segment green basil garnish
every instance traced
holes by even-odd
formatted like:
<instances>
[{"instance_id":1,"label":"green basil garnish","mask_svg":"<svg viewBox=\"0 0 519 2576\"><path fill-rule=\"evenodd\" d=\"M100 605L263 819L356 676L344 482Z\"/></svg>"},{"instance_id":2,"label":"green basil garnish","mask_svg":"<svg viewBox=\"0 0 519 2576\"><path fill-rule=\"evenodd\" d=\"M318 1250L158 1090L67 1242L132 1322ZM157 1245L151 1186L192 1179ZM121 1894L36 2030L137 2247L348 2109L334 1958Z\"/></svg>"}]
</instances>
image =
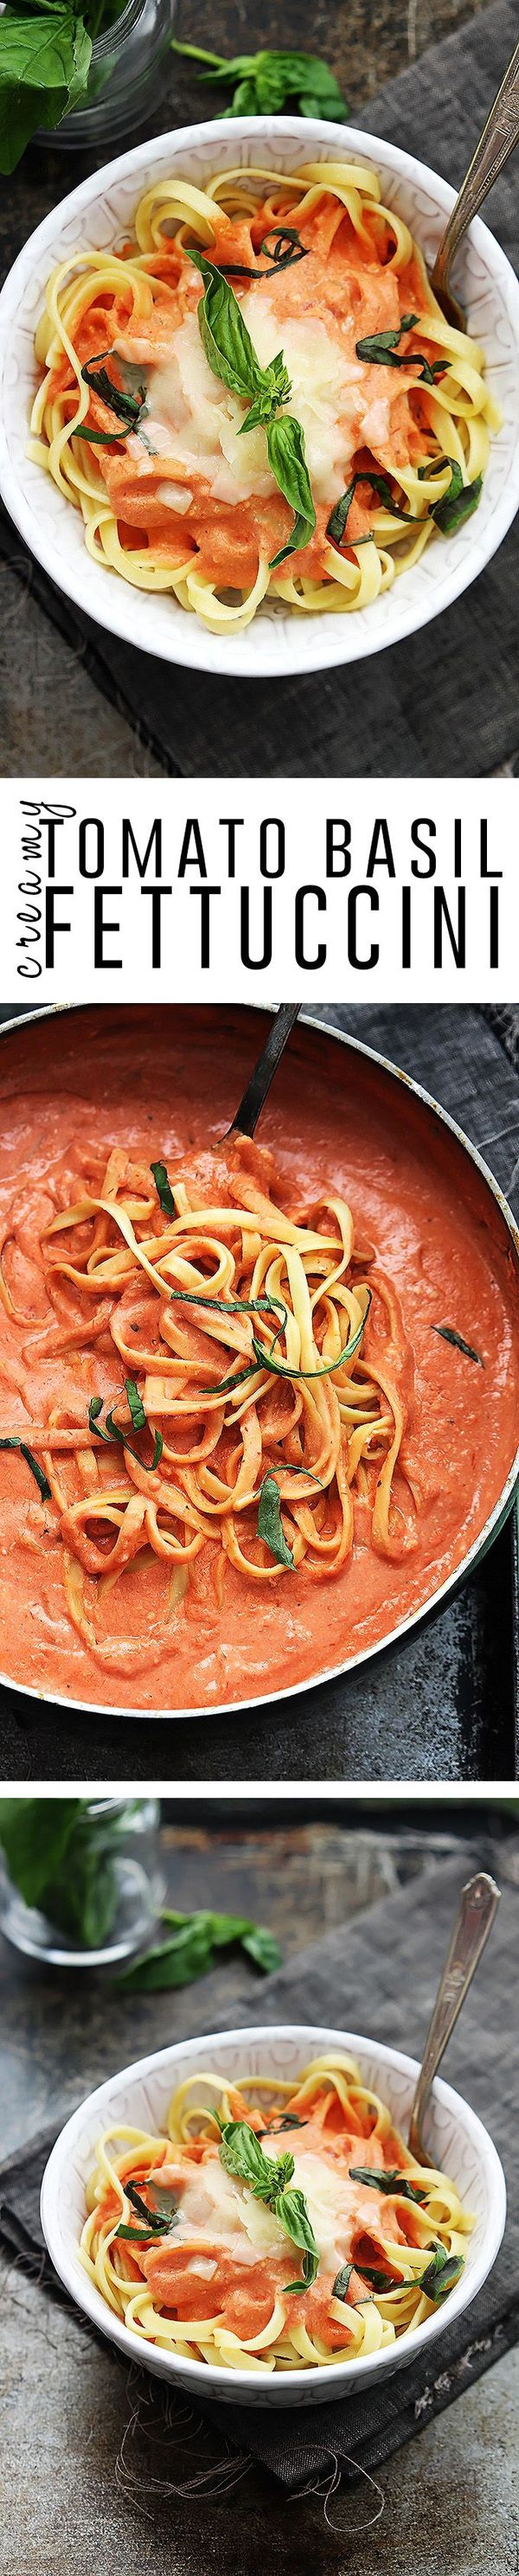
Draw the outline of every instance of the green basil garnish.
<instances>
[{"instance_id":1,"label":"green basil garnish","mask_svg":"<svg viewBox=\"0 0 519 2576\"><path fill-rule=\"evenodd\" d=\"M419 2281L420 2290L434 2303L439 2302L454 2285L459 2278L464 2268L463 2258L449 2256L442 2247L437 2247L433 2255Z\"/></svg>"},{"instance_id":2,"label":"green basil garnish","mask_svg":"<svg viewBox=\"0 0 519 2576\"><path fill-rule=\"evenodd\" d=\"M354 2268L352 2262L348 2262L340 2269L335 2278L333 2285L333 2290L332 2295L341 2300L346 2301L351 2275Z\"/></svg>"},{"instance_id":3,"label":"green basil garnish","mask_svg":"<svg viewBox=\"0 0 519 2576\"><path fill-rule=\"evenodd\" d=\"M233 2121L223 2125L219 2150L220 2159L226 2171L246 2184L256 2198L272 2209L292 2242L304 2251L303 2281L289 2286L298 2290L310 2286L317 2274L319 2255L311 2221L303 2194L298 2188L290 2189L294 2170L294 2160L290 2152L274 2161L265 2157L258 2137L246 2121Z\"/></svg>"},{"instance_id":4,"label":"green basil garnish","mask_svg":"<svg viewBox=\"0 0 519 2576\"><path fill-rule=\"evenodd\" d=\"M294 1558L285 1536L282 1523L279 1490L275 1477L268 1473L263 1480L260 1493L257 1526L258 1537L266 1544L275 1560L285 1568L294 1569Z\"/></svg>"},{"instance_id":5,"label":"green basil garnish","mask_svg":"<svg viewBox=\"0 0 519 2576\"><path fill-rule=\"evenodd\" d=\"M425 321L425 317L414 314L403 316L398 327L367 337L356 343L356 356L370 364L377 363L394 367L406 367L418 364L421 372L418 380L434 387L436 376L447 372L447 363L445 358L430 362L422 352L398 352L398 344L402 337Z\"/></svg>"},{"instance_id":6,"label":"green basil garnish","mask_svg":"<svg viewBox=\"0 0 519 2576\"><path fill-rule=\"evenodd\" d=\"M357 486L362 483L368 483L378 495L386 509L393 515L412 526L421 523L412 517L409 512L394 500L387 478L377 472L366 471L362 472L355 472L347 488L334 508L327 523L326 534L336 545L340 545L344 537L350 508Z\"/></svg>"},{"instance_id":7,"label":"green basil garnish","mask_svg":"<svg viewBox=\"0 0 519 2576\"><path fill-rule=\"evenodd\" d=\"M51 1499L51 1487L44 1472L29 1446L21 1438L14 1436L0 1438L0 1450L6 1450L18 1451L22 1456L29 1467L38 1487L42 1500Z\"/></svg>"},{"instance_id":8,"label":"green basil garnish","mask_svg":"<svg viewBox=\"0 0 519 2576\"><path fill-rule=\"evenodd\" d=\"M270 562L270 569L276 568L293 552L307 545L315 530L316 516L305 453L304 433L296 417L286 416L280 419L272 421L267 429L267 446L270 466L280 490L295 512L294 526L287 541Z\"/></svg>"},{"instance_id":9,"label":"green basil garnish","mask_svg":"<svg viewBox=\"0 0 519 2576\"><path fill-rule=\"evenodd\" d=\"M254 421L250 413L244 426L251 427L259 420L266 423L280 404L289 398L290 383L281 352L265 371L261 368L237 299L222 272L194 245L186 245L186 254L200 271L205 291L198 307L199 328L206 357L212 371L233 394L253 405Z\"/></svg>"},{"instance_id":10,"label":"green basil garnish","mask_svg":"<svg viewBox=\"0 0 519 2576\"><path fill-rule=\"evenodd\" d=\"M161 1459L163 1448L163 1437L159 1429L155 1429L153 1455L148 1465L125 1430L114 1421L113 1409L106 1412L106 1426L102 1427L100 1420L103 1408L103 1399L98 1396L91 1398L88 1410L88 1426L98 1439L109 1445L114 1441L129 1450L141 1467L150 1473L154 1473ZM136 1427L148 1427L146 1415L133 1380L127 1379L124 1384L133 1423L132 1405L137 1405L143 1420Z\"/></svg>"},{"instance_id":11,"label":"green basil garnish","mask_svg":"<svg viewBox=\"0 0 519 2576\"><path fill-rule=\"evenodd\" d=\"M175 1203L165 1162L158 1161L150 1166L161 1208L166 1215L174 1219L176 1215Z\"/></svg>"},{"instance_id":12,"label":"green basil garnish","mask_svg":"<svg viewBox=\"0 0 519 2576\"><path fill-rule=\"evenodd\" d=\"M400 2196L420 2204L427 2198L427 2192L412 2183L397 2169L367 2169L350 2167L351 2179L358 2181L366 2187L372 2187L387 2195Z\"/></svg>"},{"instance_id":13,"label":"green basil garnish","mask_svg":"<svg viewBox=\"0 0 519 2576\"><path fill-rule=\"evenodd\" d=\"M485 1364L477 1350L469 1344L455 1328L447 1324L431 1326L434 1332L475 1364L480 1365L483 1369Z\"/></svg>"}]
</instances>

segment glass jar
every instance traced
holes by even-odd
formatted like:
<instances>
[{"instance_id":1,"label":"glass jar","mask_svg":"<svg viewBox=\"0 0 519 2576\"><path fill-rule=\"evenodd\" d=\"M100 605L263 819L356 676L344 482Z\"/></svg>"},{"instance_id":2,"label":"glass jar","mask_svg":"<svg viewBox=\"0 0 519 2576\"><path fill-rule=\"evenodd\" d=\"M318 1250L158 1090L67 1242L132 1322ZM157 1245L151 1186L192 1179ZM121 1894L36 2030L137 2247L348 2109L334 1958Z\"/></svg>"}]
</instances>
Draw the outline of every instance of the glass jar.
<instances>
[{"instance_id":1,"label":"glass jar","mask_svg":"<svg viewBox=\"0 0 519 2576\"><path fill-rule=\"evenodd\" d=\"M170 45L177 13L177 0L127 0L118 19L93 41L87 94L78 107L65 116L52 132L40 133L39 141L53 148L91 148L125 139L129 146L164 94L164 66Z\"/></svg>"},{"instance_id":2,"label":"glass jar","mask_svg":"<svg viewBox=\"0 0 519 2576\"><path fill-rule=\"evenodd\" d=\"M45 1888L40 1907L30 1907L9 1875L3 1854L0 1850L0 1928L13 1945L31 1957L61 1967L69 1965L95 1968L125 1961L147 1944L155 1928L165 1890L158 1837L160 1809L158 1800L150 1797L136 1800L100 1798L86 1801L75 1822L57 1878Z\"/></svg>"}]
</instances>

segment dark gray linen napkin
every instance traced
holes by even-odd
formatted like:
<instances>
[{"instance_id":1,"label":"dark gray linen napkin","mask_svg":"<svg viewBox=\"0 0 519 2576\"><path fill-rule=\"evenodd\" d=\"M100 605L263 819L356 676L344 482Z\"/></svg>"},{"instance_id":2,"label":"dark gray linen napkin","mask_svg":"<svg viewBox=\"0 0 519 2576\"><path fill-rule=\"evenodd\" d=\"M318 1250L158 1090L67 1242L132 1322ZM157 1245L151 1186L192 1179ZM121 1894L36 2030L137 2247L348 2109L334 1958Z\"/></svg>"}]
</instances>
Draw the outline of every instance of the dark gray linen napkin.
<instances>
[{"instance_id":1,"label":"dark gray linen napkin","mask_svg":"<svg viewBox=\"0 0 519 2576\"><path fill-rule=\"evenodd\" d=\"M162 663L105 634L60 598L36 566L31 576L33 589L107 696L129 718L169 775L363 775L486 775L519 755L519 524L517 520L497 556L465 596L440 618L403 644L372 658L369 689L359 684L359 666L273 684L211 679ZM517 0L496 0L494 5L430 51L358 112L358 125L417 154L454 184L460 183L517 37ZM515 268L519 269L519 159L515 155L489 199L484 213ZM4 519L0 541L17 571L27 578L27 558L15 532Z\"/></svg>"},{"instance_id":2,"label":"dark gray linen napkin","mask_svg":"<svg viewBox=\"0 0 519 2576\"><path fill-rule=\"evenodd\" d=\"M419 2056L462 1882L475 1866L493 1867L504 1891L491 1939L449 2047L446 2074L490 2128L508 2176L509 2212L505 2241L491 2277L470 2309L418 2363L373 2391L287 2414L201 2403L200 2416L242 2458L253 2459L272 2474L286 2493L295 2494L336 2463L346 2483L374 2470L506 2351L519 2335L519 2181L515 2153L519 2065L519 2030L510 2000L516 1989L519 1946L519 1837L496 1851L480 1842L454 1860L427 1868L422 1878L298 1954L262 1986L256 2019L270 2023L290 2020L358 2029ZM0 2238L13 2255L40 2278L43 2289L58 2288L44 2248L39 2215L39 2190L44 2167L55 2133L53 2128L10 2159L0 2171ZM171 2453L181 2437L182 2399L179 2403L179 2432L169 2396L138 2369L132 2372L132 2405L138 2416L140 2387L147 2442L160 2443L162 2477L166 2477L164 2433L171 2434ZM246 2026L253 2016L250 1995L233 2012L234 2024ZM200 1996L193 2001L193 2026L204 2027Z\"/></svg>"}]
</instances>

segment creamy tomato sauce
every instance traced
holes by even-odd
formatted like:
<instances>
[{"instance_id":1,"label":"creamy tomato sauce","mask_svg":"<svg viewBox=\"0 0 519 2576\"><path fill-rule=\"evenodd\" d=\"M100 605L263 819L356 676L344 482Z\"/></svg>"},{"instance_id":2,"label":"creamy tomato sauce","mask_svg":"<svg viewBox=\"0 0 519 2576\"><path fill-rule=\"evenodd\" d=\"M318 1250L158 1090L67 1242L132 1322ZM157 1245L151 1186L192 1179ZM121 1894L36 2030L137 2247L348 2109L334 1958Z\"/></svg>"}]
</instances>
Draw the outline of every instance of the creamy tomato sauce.
<instances>
[{"instance_id":1,"label":"creamy tomato sauce","mask_svg":"<svg viewBox=\"0 0 519 2576\"><path fill-rule=\"evenodd\" d=\"M340 1190L396 1288L414 1361L414 1384L402 1455L417 1504L416 1546L397 1563L370 1546L362 1508L356 1514L353 1552L336 1576L313 1581L303 1565L278 1582L258 1587L228 1564L221 1607L216 1600L210 1547L193 1561L187 1593L168 1626L164 1622L164 1575L161 1560L137 1557L117 1583L104 1585L95 1650L78 1633L69 1617L63 1584L63 1550L51 1504L43 1503L19 1453L0 1454L0 1611L3 1672L44 1695L149 1710L208 1707L265 1696L342 1664L378 1643L430 1598L465 1557L499 1498L519 1439L518 1294L511 1244L483 1184L455 1146L402 1088L304 1027L295 1036L261 1123L261 1138L273 1151L288 1205ZM115 1145L178 1169L181 1156L217 1141L228 1124L261 1038L261 1021L228 1010L91 1009L20 1030L0 1048L0 1204L4 1280L27 1327L0 1308L0 1425L30 1442L31 1423L46 1422L53 1407L71 1405L74 1419L84 1419L93 1392L114 1398L114 1369L100 1346L46 1352L44 1331L57 1325L44 1282L39 1240L57 1205L76 1198L81 1157L94 1147L103 1156ZM480 1356L481 1366L438 1335L448 1323Z\"/></svg>"}]
</instances>

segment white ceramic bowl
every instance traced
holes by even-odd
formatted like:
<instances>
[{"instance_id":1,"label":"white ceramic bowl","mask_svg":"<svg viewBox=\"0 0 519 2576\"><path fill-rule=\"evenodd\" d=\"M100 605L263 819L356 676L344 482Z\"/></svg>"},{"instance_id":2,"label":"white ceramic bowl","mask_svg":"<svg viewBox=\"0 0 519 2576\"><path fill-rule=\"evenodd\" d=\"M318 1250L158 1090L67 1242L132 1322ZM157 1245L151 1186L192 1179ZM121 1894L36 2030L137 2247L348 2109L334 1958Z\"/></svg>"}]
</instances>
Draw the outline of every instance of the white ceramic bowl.
<instances>
[{"instance_id":1,"label":"white ceramic bowl","mask_svg":"<svg viewBox=\"0 0 519 2576\"><path fill-rule=\"evenodd\" d=\"M448 606L481 571L502 540L519 506L519 284L503 252L484 224L476 219L460 256L455 280L473 333L486 350L489 383L504 413L503 429L493 443L479 507L462 533L430 544L416 567L398 578L389 593L353 616L299 616L276 601L265 602L249 628L227 639L212 635L170 596L141 593L90 559L85 547L82 520L41 469L26 459L27 422L37 377L32 343L48 277L55 264L80 246L109 247L131 225L137 200L155 179L178 170L202 188L216 169L257 163L290 171L309 158L345 157L375 163L386 202L399 208L431 264L455 193L422 162L361 130L289 116L270 119L213 120L144 142L80 184L38 227L13 267L0 297L0 491L22 537L59 589L107 631L166 660L215 673L272 678L353 661L403 639Z\"/></svg>"},{"instance_id":2,"label":"white ceramic bowl","mask_svg":"<svg viewBox=\"0 0 519 2576\"><path fill-rule=\"evenodd\" d=\"M436 2080L425 2126L425 2141L433 2162L448 2172L477 2224L467 2243L465 2270L443 2307L391 2349L360 2361L263 2378L197 2361L185 2361L139 2340L113 2315L83 2269L78 2254L78 2241L85 2216L84 2191L100 2132L119 2121L161 2132L172 2092L194 2069L211 2067L236 2082L242 2075L283 2075L295 2083L306 2063L330 2046L352 2052L359 2061L366 2081L388 2104L395 2123L405 2134L418 2068L416 2062L395 2049L348 2032L300 2025L249 2028L183 2042L148 2056L98 2086L66 2124L51 2153L42 2184L41 2213L44 2237L55 2268L73 2300L127 2359L192 2392L269 2408L312 2404L347 2394L405 2368L423 2347L423 2353L470 2304L486 2279L498 2252L506 2217L505 2181L499 2156L483 2125L465 2101L440 2079Z\"/></svg>"}]
</instances>

